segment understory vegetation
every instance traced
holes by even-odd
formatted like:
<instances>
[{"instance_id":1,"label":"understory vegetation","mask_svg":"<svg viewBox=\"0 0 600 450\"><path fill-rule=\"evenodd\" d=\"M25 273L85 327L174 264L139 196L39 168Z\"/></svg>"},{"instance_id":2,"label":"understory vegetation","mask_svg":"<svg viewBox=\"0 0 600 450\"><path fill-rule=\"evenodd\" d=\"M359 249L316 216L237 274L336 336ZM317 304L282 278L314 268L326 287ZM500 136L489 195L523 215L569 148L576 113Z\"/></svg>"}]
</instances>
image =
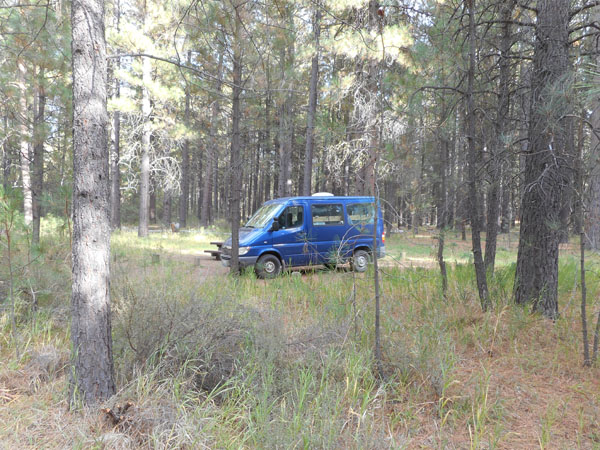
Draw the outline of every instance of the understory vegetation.
<instances>
[{"instance_id":1,"label":"understory vegetation","mask_svg":"<svg viewBox=\"0 0 600 450\"><path fill-rule=\"evenodd\" d=\"M218 262L197 258L219 232L157 233L136 241L129 230L114 234L112 242L111 279L113 342L117 395L99 408L87 409L67 403L70 300L70 235L59 221L48 220L39 247L33 251L18 233L13 240L12 274L15 329L8 292L10 280L6 251L0 266L1 329L0 404L0 446L9 448L425 448L594 448L600 446L598 368L582 368L577 258L566 245L560 268L560 316L554 323L511 302L516 242L507 243L490 286L493 310L481 312L472 265L460 258L469 248L455 236L447 236L450 267L447 301L442 295L439 272L425 262L435 260L432 235L391 235L387 245L392 257L382 260L382 331L385 380L378 379L374 365L372 272L357 276L343 267L334 272L321 269L286 274L272 281L257 280L251 272L237 278L224 275ZM590 260L587 283L590 315L598 311L598 261Z\"/></svg>"}]
</instances>

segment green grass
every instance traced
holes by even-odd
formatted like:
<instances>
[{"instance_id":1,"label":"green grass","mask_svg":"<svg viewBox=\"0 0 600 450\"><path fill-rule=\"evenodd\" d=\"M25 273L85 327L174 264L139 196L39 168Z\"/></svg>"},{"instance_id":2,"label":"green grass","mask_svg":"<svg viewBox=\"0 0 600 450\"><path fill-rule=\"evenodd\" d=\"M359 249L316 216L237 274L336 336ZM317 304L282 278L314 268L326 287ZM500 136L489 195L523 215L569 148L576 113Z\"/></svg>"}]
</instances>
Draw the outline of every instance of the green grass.
<instances>
[{"instance_id":1,"label":"green grass","mask_svg":"<svg viewBox=\"0 0 600 450\"><path fill-rule=\"evenodd\" d=\"M272 281L257 280L251 272L237 278L215 273L206 276L189 257L200 254L223 235L205 232L152 234L139 240L133 230L115 233L112 238L111 281L113 340L118 395L102 406L110 407L130 401L135 404L123 425L113 429L105 425L97 409L66 412L68 372L64 366L69 352L69 260L68 233L47 229L36 259L18 274L18 339L23 354L17 359L11 339L8 311L3 305L0 320L2 366L0 372L0 441L12 448L68 447L219 448L514 448L519 447L590 448L597 444L598 419L592 399L598 400L599 383L596 369L581 369L578 306L576 254L565 251L560 263L560 317L555 325L510 302L517 240L502 254L490 287L495 310L481 313L471 265L461 264L470 245L449 234L446 258L450 261L448 301L442 298L438 271L416 263L434 258L436 241L430 236L395 235L388 238L386 248L393 255L414 260L413 268L387 263L382 270L382 334L385 380L379 380L374 369L373 289L371 273L355 276L347 271L318 271L297 276L288 273ZM597 264L592 257L588 279L590 300L599 298ZM28 260L26 240L20 240L16 257L19 266ZM152 263L150 254L161 254L160 261ZM0 266L0 279L5 280L6 266ZM58 364L43 365L48 358ZM35 308L30 294L36 292Z\"/></svg>"}]
</instances>

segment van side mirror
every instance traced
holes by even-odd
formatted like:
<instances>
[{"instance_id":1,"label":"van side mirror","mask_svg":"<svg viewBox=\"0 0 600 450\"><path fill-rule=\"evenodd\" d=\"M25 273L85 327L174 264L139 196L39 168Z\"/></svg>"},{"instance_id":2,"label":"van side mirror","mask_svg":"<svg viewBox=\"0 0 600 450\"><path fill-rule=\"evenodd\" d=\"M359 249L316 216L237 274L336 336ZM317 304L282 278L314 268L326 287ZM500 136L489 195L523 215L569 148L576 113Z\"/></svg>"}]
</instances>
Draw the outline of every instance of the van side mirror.
<instances>
[{"instance_id":1,"label":"van side mirror","mask_svg":"<svg viewBox=\"0 0 600 450\"><path fill-rule=\"evenodd\" d=\"M280 228L279 223L276 219L275 221L273 221L272 225L269 231L278 231Z\"/></svg>"}]
</instances>

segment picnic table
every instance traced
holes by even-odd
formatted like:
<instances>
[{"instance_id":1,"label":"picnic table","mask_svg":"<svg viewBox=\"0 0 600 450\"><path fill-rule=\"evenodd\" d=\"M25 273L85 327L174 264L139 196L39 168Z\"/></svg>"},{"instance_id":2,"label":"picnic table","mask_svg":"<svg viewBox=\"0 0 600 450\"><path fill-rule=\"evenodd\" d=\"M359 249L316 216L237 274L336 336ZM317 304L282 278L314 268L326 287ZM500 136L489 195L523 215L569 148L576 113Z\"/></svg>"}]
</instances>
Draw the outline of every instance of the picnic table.
<instances>
[{"instance_id":1,"label":"picnic table","mask_svg":"<svg viewBox=\"0 0 600 450\"><path fill-rule=\"evenodd\" d=\"M222 250L221 250L223 243L222 241L214 241L209 244L214 245L217 247L217 250L204 250L205 253L208 253L218 261L222 258L221 257Z\"/></svg>"}]
</instances>

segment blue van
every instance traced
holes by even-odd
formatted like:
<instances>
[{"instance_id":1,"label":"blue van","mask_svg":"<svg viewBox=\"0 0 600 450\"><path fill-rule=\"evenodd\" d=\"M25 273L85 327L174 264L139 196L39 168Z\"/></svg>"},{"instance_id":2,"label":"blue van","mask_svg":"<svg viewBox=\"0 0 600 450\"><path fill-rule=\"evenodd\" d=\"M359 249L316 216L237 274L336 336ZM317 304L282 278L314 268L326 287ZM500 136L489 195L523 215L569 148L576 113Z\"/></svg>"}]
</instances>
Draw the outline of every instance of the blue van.
<instances>
[{"instance_id":1,"label":"blue van","mask_svg":"<svg viewBox=\"0 0 600 450\"><path fill-rule=\"evenodd\" d=\"M362 272L366 270L373 251L373 240L374 208L376 201L374 197L344 197L327 194L316 194L309 197L295 197L281 198L268 201L258 210L239 231L239 262L241 267L254 266L257 276L261 278L274 278L286 267L317 265L333 267L338 263L349 261L355 271ZM378 258L385 256L385 237L383 220L381 210L378 205L377 236L377 252ZM221 259L224 265L228 267L231 257L231 237L223 243Z\"/></svg>"}]
</instances>

